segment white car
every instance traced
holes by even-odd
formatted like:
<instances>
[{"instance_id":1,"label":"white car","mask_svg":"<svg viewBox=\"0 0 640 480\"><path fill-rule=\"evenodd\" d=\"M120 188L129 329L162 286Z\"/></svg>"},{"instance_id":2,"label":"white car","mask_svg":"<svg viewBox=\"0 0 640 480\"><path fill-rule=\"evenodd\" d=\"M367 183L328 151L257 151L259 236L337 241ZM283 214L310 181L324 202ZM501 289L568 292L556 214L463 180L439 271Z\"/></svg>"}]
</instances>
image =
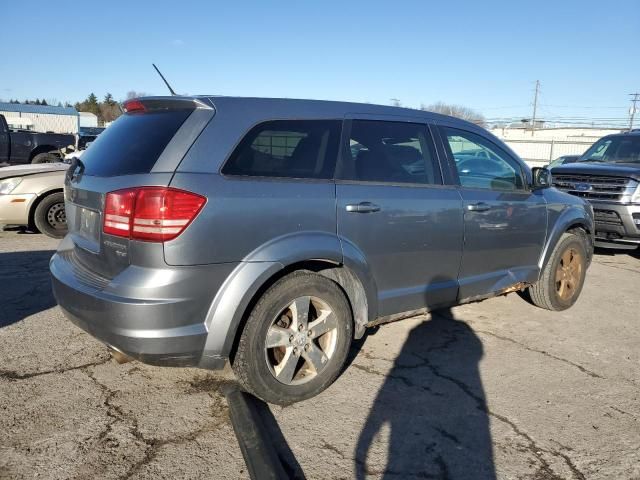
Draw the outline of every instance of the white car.
<instances>
[{"instance_id":1,"label":"white car","mask_svg":"<svg viewBox=\"0 0 640 480\"><path fill-rule=\"evenodd\" d=\"M64 201L64 185L65 173L69 166L67 163L45 163L3 167L0 168L0 225L10 226L25 226L54 238L62 238L67 232L67 228Z\"/></svg>"}]
</instances>

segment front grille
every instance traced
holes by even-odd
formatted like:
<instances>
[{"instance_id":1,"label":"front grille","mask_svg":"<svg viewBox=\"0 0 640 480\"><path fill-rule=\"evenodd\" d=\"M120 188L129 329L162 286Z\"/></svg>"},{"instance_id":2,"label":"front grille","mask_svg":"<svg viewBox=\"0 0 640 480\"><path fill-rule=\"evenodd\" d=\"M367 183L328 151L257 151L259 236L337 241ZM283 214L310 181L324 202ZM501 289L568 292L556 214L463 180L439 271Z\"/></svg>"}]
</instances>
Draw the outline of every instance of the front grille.
<instances>
[{"instance_id":1,"label":"front grille","mask_svg":"<svg viewBox=\"0 0 640 480\"><path fill-rule=\"evenodd\" d=\"M617 212L609 210L594 209L594 216L595 220L598 225L623 226L622 220Z\"/></svg>"},{"instance_id":2,"label":"front grille","mask_svg":"<svg viewBox=\"0 0 640 480\"><path fill-rule=\"evenodd\" d=\"M603 201L612 201L618 203L628 203L636 189L638 182L630 178L613 176L599 176L571 174L558 174L553 176L554 186L561 190L576 196L590 200Z\"/></svg>"}]
</instances>

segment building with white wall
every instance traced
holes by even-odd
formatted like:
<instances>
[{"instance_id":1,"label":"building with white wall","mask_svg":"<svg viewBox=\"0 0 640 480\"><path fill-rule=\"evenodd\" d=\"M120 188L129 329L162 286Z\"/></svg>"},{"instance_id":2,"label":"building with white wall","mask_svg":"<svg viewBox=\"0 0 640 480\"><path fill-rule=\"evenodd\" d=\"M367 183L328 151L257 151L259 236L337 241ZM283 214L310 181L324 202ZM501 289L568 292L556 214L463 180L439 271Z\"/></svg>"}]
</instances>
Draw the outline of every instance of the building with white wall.
<instances>
[{"instance_id":1,"label":"building with white wall","mask_svg":"<svg viewBox=\"0 0 640 480\"><path fill-rule=\"evenodd\" d=\"M79 116L79 127L98 127L98 117L94 113L88 112L78 112Z\"/></svg>"},{"instance_id":2,"label":"building with white wall","mask_svg":"<svg viewBox=\"0 0 640 480\"><path fill-rule=\"evenodd\" d=\"M71 107L63 107L39 105L16 104L0 102L0 114L4 115L8 123L12 128L19 129L26 129L41 132L68 133L74 134L79 132L79 121L80 117L77 111Z\"/></svg>"}]
</instances>

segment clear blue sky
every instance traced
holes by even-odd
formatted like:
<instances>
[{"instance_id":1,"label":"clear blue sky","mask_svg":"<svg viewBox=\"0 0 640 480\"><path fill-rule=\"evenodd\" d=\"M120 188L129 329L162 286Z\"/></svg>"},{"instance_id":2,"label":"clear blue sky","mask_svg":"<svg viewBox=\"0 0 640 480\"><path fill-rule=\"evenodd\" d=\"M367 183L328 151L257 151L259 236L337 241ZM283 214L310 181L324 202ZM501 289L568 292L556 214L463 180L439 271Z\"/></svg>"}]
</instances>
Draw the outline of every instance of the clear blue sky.
<instances>
[{"instance_id":1,"label":"clear blue sky","mask_svg":"<svg viewBox=\"0 0 640 480\"><path fill-rule=\"evenodd\" d=\"M108 91L121 100L129 90L165 95L165 89L150 65L155 61L180 93L316 98L388 104L396 97L406 106L415 107L441 100L473 107L488 117L530 114L535 79L541 80L541 116L627 117L630 92L640 91L640 1L469 1L443 2L415 1L245 1L84 1L80 2L35 0L27 2L0 0L0 39L3 51L0 62L0 98L43 98L74 102L94 91L100 98Z\"/></svg>"}]
</instances>

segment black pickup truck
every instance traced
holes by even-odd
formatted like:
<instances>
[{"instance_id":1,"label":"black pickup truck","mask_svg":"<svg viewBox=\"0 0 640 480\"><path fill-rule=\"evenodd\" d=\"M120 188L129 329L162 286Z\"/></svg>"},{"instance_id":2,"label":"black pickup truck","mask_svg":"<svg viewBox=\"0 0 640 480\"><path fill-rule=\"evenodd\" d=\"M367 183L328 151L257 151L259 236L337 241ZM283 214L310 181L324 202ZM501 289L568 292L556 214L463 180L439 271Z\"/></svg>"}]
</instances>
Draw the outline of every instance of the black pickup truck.
<instances>
[{"instance_id":1,"label":"black pickup truck","mask_svg":"<svg viewBox=\"0 0 640 480\"><path fill-rule=\"evenodd\" d=\"M0 114L0 166L5 165L35 163L48 163L62 161L62 156L59 150L71 145L75 146L76 140L75 136L71 134L41 133L24 130L10 130L4 116Z\"/></svg>"}]
</instances>

